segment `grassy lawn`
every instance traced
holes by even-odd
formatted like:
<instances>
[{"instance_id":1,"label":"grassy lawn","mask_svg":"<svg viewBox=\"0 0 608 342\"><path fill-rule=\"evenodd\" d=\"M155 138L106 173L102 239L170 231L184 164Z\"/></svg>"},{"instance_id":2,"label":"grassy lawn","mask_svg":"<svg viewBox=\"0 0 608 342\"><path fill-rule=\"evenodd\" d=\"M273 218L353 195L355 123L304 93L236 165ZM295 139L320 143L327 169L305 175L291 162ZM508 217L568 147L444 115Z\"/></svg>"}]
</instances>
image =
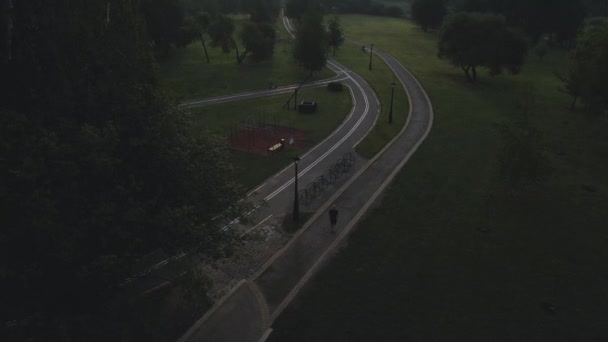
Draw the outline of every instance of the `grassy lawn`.
<instances>
[{"instance_id":1,"label":"grassy lawn","mask_svg":"<svg viewBox=\"0 0 608 342\"><path fill-rule=\"evenodd\" d=\"M391 84L394 80L393 73L387 65L378 57L374 55L372 70L368 70L369 60L369 54L361 52L361 46L346 41L343 46L336 52L335 58L340 62L362 76L369 83L376 93L382 105L381 112L376 125L370 133L356 148L359 153L367 158L371 158L378 152L401 130L407 119L409 108L407 96L400 82L395 82L395 91L393 109L393 123L388 125L388 116L390 108Z\"/></svg>"},{"instance_id":2,"label":"grassy lawn","mask_svg":"<svg viewBox=\"0 0 608 342\"><path fill-rule=\"evenodd\" d=\"M313 114L301 114L297 111L281 108L291 94L285 94L240 101L208 106L192 109L195 122L195 129L206 130L227 138L230 133L230 127L237 123L264 114L270 123L276 115L280 126L292 127L308 132L305 148L285 151L271 156L264 156L238 151L231 151L231 156L237 172L237 179L248 189L260 184L268 177L277 172L283 167L291 163L295 154L302 154L330 134L344 119L350 111L352 105L349 92L345 90L338 93L328 91L326 87L301 89L297 97L302 100L308 99L316 101L319 105L318 111Z\"/></svg>"},{"instance_id":3,"label":"grassy lawn","mask_svg":"<svg viewBox=\"0 0 608 342\"><path fill-rule=\"evenodd\" d=\"M292 42L279 19L277 23L277 41L272 59L256 63L246 60L242 65L237 65L234 51L227 54L223 53L219 47L211 47L208 41L207 46L210 58L210 64L206 63L202 45L199 41L195 41L186 48L174 50L168 59L160 64L160 76L162 83L176 95L181 100L189 100L252 90L265 89L273 85L285 85L299 83L309 75L307 71L297 65L292 56ZM334 76L331 71L325 69L314 74L313 79L322 79ZM245 19L238 16L235 20L237 33Z\"/></svg>"},{"instance_id":4,"label":"grassy lawn","mask_svg":"<svg viewBox=\"0 0 608 342\"><path fill-rule=\"evenodd\" d=\"M271 340L285 341L599 341L608 339L606 320L608 316L608 278L603 270L608 260L608 230L608 140L606 120L566 109L570 100L558 91L559 82L552 73L564 63L565 53L552 51L541 64L532 55L520 75L492 77L482 71L479 84L468 84L460 70L437 58L435 33L425 33L405 20L359 16L344 16L343 21L347 35L375 44L395 56L419 78L432 100L436 117L430 135L387 191L380 206L372 211L349 238L348 243L309 284L275 324ZM512 196L500 176L498 158L503 142L497 125L512 125L521 115L524 101L530 109L529 123L538 130L552 170L543 185Z\"/></svg>"}]
</instances>

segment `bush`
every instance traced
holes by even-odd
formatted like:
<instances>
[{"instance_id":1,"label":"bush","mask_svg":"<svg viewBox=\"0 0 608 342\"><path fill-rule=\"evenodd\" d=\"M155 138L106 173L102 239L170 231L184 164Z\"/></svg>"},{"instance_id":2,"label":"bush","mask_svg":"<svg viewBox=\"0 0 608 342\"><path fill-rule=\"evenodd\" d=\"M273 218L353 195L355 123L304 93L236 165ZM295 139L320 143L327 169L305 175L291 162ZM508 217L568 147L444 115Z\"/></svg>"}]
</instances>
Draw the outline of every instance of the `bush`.
<instances>
[{"instance_id":1,"label":"bush","mask_svg":"<svg viewBox=\"0 0 608 342\"><path fill-rule=\"evenodd\" d=\"M329 91L338 92L342 91L343 89L343 84L339 82L330 82L327 87Z\"/></svg>"}]
</instances>

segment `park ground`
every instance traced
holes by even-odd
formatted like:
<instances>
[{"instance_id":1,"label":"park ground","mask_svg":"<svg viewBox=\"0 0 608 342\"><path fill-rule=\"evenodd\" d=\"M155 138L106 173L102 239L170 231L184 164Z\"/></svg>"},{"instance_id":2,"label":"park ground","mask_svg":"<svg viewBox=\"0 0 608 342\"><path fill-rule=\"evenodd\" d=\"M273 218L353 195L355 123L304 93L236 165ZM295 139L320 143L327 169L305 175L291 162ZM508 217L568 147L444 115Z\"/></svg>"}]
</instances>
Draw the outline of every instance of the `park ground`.
<instances>
[{"instance_id":1,"label":"park ground","mask_svg":"<svg viewBox=\"0 0 608 342\"><path fill-rule=\"evenodd\" d=\"M312 115L302 115L283 106L291 94L284 94L190 109L196 131L212 133L227 141L237 125L244 126L263 117L266 123L278 122L281 126L303 130L307 135L307 140L301 148L264 156L235 149L230 150L232 163L235 167L237 179L244 189L251 189L291 163L294 155L303 153L331 133L343 120L348 113L352 104L347 89L338 93L329 92L326 88L300 89L299 100L315 100L319 105L319 111ZM292 57L292 41L279 18L277 25L278 40L272 59L257 63L246 62L237 66L232 54L223 54L220 49L208 46L211 63L206 63L201 43L196 41L187 47L173 52L169 59L161 64L160 73L163 84L181 100L232 94L238 92L268 89L269 85L278 86L300 83L307 75L307 71L301 68ZM375 57L372 71L368 70L369 55L362 52L360 46L347 42L337 51L336 59L363 77L374 89L382 106L378 119L378 123L370 133L357 147L357 151L366 158L371 158L379 151L401 130L407 119L408 99L402 86L398 81L395 86L393 123L389 125L388 119L393 73L380 58ZM313 74L312 80L328 78L334 75L328 68ZM241 24L244 18L235 16L237 24Z\"/></svg>"},{"instance_id":2,"label":"park ground","mask_svg":"<svg viewBox=\"0 0 608 342\"><path fill-rule=\"evenodd\" d=\"M318 113L303 115L283 107L290 94L283 94L195 108L188 110L193 120L193 134L214 134L229 143L230 133L238 124L242 126L262 118L268 125L273 123L307 132L307 139L301 148L264 156L234 149L229 150L238 180L245 190L251 189L287 165L292 164L294 154L300 154L330 134L343 120L350 111L352 105L348 89L338 92L329 92L326 87L299 90L300 100L314 100L319 103ZM285 30L282 25L277 27L280 38L272 60L260 63L237 66L232 54L223 54L216 48L209 48L211 64L206 64L200 43L196 42L184 49L175 51L168 60L161 64L160 74L163 84L181 100L205 98L218 95L227 95L237 92L268 89L270 82L275 86L299 83L308 73L299 67L291 57L291 47ZM167 287L141 297L118 310L122 313L118 321L126 323L115 331L116 336L133 336L141 340L172 340L177 338L213 304L205 296L205 292L184 294L181 287ZM391 126L387 122L391 88L390 84L394 80L392 72L378 57L374 59L373 71L368 70L369 55L362 52L360 46L346 42L339 50L336 56L339 61L363 76L375 90L383 106L378 118L378 124L359 145L357 150L365 156L371 157L401 130L407 118L407 98L400 82L395 85L394 121ZM326 69L314 75L313 79L329 78L334 74ZM108 322L100 321L101 326L110 326L117 318L109 315ZM288 234L299 228L288 224L284 228ZM301 213L306 217L310 213Z\"/></svg>"},{"instance_id":3,"label":"park ground","mask_svg":"<svg viewBox=\"0 0 608 342\"><path fill-rule=\"evenodd\" d=\"M563 67L566 53L555 49L541 62L532 54L520 75L492 77L482 72L479 84L469 84L459 69L436 57L436 32L425 33L406 20L350 15L342 18L347 36L375 44L396 57L417 76L429 94L435 110L435 122L430 135L393 183L377 207L361 222L346 244L314 278L274 325L271 340L282 341L377 341L529 341L599 341L608 338L605 319L608 315L608 279L602 271L608 259L606 223L608 219L608 122L603 118L567 109L571 99L558 91L560 83L553 73ZM506 143L501 130L523 120L540 133L539 150L546 158L550 172L541 184L514 190L501 174L499 159Z\"/></svg>"}]
</instances>

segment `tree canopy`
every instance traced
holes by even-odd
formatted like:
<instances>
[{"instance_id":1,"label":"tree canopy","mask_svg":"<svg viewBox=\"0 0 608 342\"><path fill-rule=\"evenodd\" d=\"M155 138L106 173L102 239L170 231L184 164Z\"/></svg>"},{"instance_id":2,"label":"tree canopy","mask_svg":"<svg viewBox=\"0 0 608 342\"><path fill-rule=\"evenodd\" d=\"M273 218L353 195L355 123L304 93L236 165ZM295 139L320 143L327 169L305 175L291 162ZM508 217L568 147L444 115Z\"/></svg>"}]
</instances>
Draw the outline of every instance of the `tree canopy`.
<instances>
[{"instance_id":1,"label":"tree canopy","mask_svg":"<svg viewBox=\"0 0 608 342\"><path fill-rule=\"evenodd\" d=\"M421 26L424 31L426 31L430 28L435 29L440 27L444 16L446 15L446 0L416 0L412 3L411 8L412 16L415 22Z\"/></svg>"},{"instance_id":2,"label":"tree canopy","mask_svg":"<svg viewBox=\"0 0 608 342\"><path fill-rule=\"evenodd\" d=\"M524 30L532 40L537 41L542 34L554 34L558 40L573 40L576 36L577 32L581 25L585 16L585 6L581 0L537 0L533 1L527 0L462 0L456 6L459 10L479 12L487 12L504 15L511 26L516 26Z\"/></svg>"},{"instance_id":3,"label":"tree canopy","mask_svg":"<svg viewBox=\"0 0 608 342\"><path fill-rule=\"evenodd\" d=\"M461 67L469 80L473 82L477 80L477 66L483 66L489 68L492 75L500 74L503 68L514 74L518 73L523 63L527 50L527 42L521 33L507 27L504 16L464 12L447 16L441 29L438 45L438 54L440 58L447 58L456 66Z\"/></svg>"},{"instance_id":4,"label":"tree canopy","mask_svg":"<svg viewBox=\"0 0 608 342\"><path fill-rule=\"evenodd\" d=\"M0 248L9 256L0 263L1 302L0 315L4 323L15 319L28 335L40 332L41 340L63 340L72 334L70 323L80 313L92 310L109 298L119 283L137 269L136 265L143 256L160 249L169 253L196 248L208 255L220 254L232 242L232 233L219 230L213 218L226 214L228 208L238 212L237 202L241 193L233 181L231 168L224 145L212 136L192 133L190 117L157 87L156 68L138 1L111 2L94 0L84 2L31 0L14 2L11 58L7 58L5 50L0 51L0 83L5 90L0 95L0 240Z\"/></svg>"},{"instance_id":5,"label":"tree canopy","mask_svg":"<svg viewBox=\"0 0 608 342\"><path fill-rule=\"evenodd\" d=\"M302 66L312 72L320 70L325 66L327 58L327 35L323 21L323 17L318 11L310 11L305 13L297 30L296 35L294 49L294 57Z\"/></svg>"},{"instance_id":6,"label":"tree canopy","mask_svg":"<svg viewBox=\"0 0 608 342\"><path fill-rule=\"evenodd\" d=\"M146 24L146 30L156 47L156 51L163 58L167 56L172 45L178 41L179 30L183 23L184 16L182 7L180 5L179 1L171 0L141 0L141 6ZM110 4L110 11L112 10Z\"/></svg>"},{"instance_id":7,"label":"tree canopy","mask_svg":"<svg viewBox=\"0 0 608 342\"><path fill-rule=\"evenodd\" d=\"M608 23L602 26L595 26L584 32L578 37L576 48L570 53L568 67L566 75L560 76L565 85L563 89L566 93L570 94L573 98L572 109L576 101L580 97L586 110L597 113L602 113L608 111L608 88L605 83L608 78Z\"/></svg>"},{"instance_id":8,"label":"tree canopy","mask_svg":"<svg viewBox=\"0 0 608 342\"><path fill-rule=\"evenodd\" d=\"M248 53L251 53L251 57L254 61L258 61L270 58L273 54L276 36L276 32L273 25L266 23L247 22L243 26L240 35L240 37L245 49L243 53L241 59Z\"/></svg>"},{"instance_id":9,"label":"tree canopy","mask_svg":"<svg viewBox=\"0 0 608 342\"><path fill-rule=\"evenodd\" d=\"M344 43L345 37L344 39L344 34L341 25L339 16L332 16L328 22L328 30L327 37L328 45L333 48L333 55L335 56L336 49L340 47Z\"/></svg>"}]
</instances>

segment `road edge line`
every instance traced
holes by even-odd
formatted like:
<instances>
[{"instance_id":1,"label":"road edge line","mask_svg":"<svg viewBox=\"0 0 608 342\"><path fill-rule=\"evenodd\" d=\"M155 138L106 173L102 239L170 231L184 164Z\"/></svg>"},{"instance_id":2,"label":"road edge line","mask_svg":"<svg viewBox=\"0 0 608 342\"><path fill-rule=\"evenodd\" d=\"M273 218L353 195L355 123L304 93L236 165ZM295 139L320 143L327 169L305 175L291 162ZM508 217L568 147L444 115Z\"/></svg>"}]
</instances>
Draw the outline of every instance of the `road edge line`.
<instances>
[{"instance_id":1,"label":"road edge line","mask_svg":"<svg viewBox=\"0 0 608 342\"><path fill-rule=\"evenodd\" d=\"M193 334L214 314L217 310L245 284L247 283L247 279L242 279L226 294L218 301L214 304L212 308L209 310L195 323L176 341L178 342L184 342L188 341Z\"/></svg>"}]
</instances>

